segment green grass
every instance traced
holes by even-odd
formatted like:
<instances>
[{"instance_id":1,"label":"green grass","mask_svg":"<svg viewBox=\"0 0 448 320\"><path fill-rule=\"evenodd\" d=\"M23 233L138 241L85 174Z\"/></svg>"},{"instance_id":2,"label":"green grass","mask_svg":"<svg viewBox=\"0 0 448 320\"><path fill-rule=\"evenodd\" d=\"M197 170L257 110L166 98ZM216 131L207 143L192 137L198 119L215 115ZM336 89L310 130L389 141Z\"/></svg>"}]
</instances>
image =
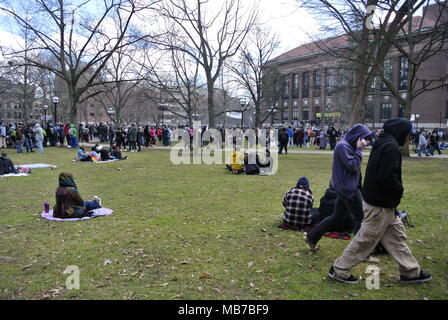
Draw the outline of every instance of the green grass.
<instances>
[{"instance_id":1,"label":"green grass","mask_svg":"<svg viewBox=\"0 0 448 320\"><path fill-rule=\"evenodd\" d=\"M328 155L291 154L280 158L278 175L270 176L237 176L228 174L221 165L174 166L170 163L168 150L153 150L128 154L130 160L106 164L73 163L74 150L49 148L44 155L33 154L15 155L11 149L10 154L15 163L49 163L58 165L58 169L35 169L29 177L5 178L0 183L0 298L9 299L261 299L446 299L448 295L448 261L447 242L448 209L447 202L448 161L443 159L413 159L403 161L403 177L406 190L401 209L410 212L415 228L407 229L408 243L423 269L433 274L433 282L417 285L404 285L398 282L398 268L390 256L380 256L381 281L379 290L367 290L363 280L356 285L343 285L324 278L332 262L341 254L349 241L322 238L320 252L311 255L302 241L302 233L277 229L283 214L281 202L285 192L294 185L299 177L306 176L310 179L317 207L330 178L332 157ZM103 205L114 210L112 216L77 222L50 222L39 217L45 200L53 205L58 173L63 171L73 171L82 196L87 200L98 194L103 200ZM69 264L80 268L80 290L65 289L67 274L62 274ZM363 263L353 269L354 274L365 278L367 264Z\"/></svg>"}]
</instances>

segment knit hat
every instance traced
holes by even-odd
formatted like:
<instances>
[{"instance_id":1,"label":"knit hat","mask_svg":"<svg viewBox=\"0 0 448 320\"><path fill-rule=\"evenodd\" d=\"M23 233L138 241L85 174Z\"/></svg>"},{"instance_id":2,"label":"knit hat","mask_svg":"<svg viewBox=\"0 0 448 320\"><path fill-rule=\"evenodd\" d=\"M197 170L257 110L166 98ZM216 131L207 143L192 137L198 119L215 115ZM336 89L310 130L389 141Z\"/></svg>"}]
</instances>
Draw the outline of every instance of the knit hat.
<instances>
[{"instance_id":1,"label":"knit hat","mask_svg":"<svg viewBox=\"0 0 448 320\"><path fill-rule=\"evenodd\" d=\"M307 177L302 177L298 180L297 185L297 187L302 187L309 188L309 179L308 181Z\"/></svg>"}]
</instances>

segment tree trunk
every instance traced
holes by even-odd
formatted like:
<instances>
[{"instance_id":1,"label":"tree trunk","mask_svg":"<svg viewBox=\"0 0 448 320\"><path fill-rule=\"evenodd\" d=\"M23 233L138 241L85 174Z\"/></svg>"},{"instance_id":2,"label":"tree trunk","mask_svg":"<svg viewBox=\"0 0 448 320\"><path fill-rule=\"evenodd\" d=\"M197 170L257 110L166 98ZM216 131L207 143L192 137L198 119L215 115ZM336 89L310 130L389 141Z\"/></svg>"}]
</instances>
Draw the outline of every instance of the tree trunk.
<instances>
[{"instance_id":1,"label":"tree trunk","mask_svg":"<svg viewBox=\"0 0 448 320\"><path fill-rule=\"evenodd\" d=\"M208 107L209 127L210 128L215 128L216 126L215 119L215 115L214 96L214 92L213 81L212 83L209 79L208 84L208 94L207 101Z\"/></svg>"}]
</instances>

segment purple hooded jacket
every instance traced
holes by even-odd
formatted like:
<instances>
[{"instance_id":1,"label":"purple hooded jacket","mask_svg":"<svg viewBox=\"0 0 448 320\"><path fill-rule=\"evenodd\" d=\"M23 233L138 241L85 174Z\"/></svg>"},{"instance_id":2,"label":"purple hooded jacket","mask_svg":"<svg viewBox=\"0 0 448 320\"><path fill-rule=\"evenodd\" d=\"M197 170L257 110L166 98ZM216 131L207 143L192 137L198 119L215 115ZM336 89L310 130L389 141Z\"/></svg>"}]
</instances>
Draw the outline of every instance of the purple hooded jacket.
<instances>
[{"instance_id":1,"label":"purple hooded jacket","mask_svg":"<svg viewBox=\"0 0 448 320\"><path fill-rule=\"evenodd\" d=\"M363 139L370 136L371 132L364 124L356 124L349 130L345 136L336 146L334 152L332 176L332 185L335 191L349 198L352 198L356 190L360 180L360 167L362 160L362 149L357 147L357 142L360 138Z\"/></svg>"}]
</instances>

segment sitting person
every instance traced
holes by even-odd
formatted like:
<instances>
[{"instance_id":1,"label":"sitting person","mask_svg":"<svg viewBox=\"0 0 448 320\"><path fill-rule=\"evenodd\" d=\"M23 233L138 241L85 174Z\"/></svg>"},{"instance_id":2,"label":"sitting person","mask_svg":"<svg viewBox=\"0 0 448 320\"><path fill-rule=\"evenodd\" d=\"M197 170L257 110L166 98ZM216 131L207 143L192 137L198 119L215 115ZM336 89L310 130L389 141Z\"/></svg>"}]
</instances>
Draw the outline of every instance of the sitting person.
<instances>
[{"instance_id":1,"label":"sitting person","mask_svg":"<svg viewBox=\"0 0 448 320\"><path fill-rule=\"evenodd\" d=\"M285 208L283 222L279 227L283 229L291 229L300 230L308 226L314 225L317 222L318 216L310 212L313 205L314 197L309 185L309 180L305 177L303 177L298 180L297 185L286 193L284 197L283 204Z\"/></svg>"},{"instance_id":2,"label":"sitting person","mask_svg":"<svg viewBox=\"0 0 448 320\"><path fill-rule=\"evenodd\" d=\"M258 154L254 153L251 153L250 155L246 153L244 157L244 170L247 175L256 175L260 173L260 166L258 165L259 161L259 159Z\"/></svg>"},{"instance_id":3,"label":"sitting person","mask_svg":"<svg viewBox=\"0 0 448 320\"><path fill-rule=\"evenodd\" d=\"M74 159L76 161L91 161L91 159L88 153L85 152L85 148L81 146L80 147Z\"/></svg>"},{"instance_id":4,"label":"sitting person","mask_svg":"<svg viewBox=\"0 0 448 320\"><path fill-rule=\"evenodd\" d=\"M53 209L53 216L61 219L76 218L81 218L89 215L89 212L96 209L101 208L101 199L95 196L92 201L84 201L80 195L78 190L72 173L66 172L62 172L59 176L59 185L56 191L56 204Z\"/></svg>"},{"instance_id":5,"label":"sitting person","mask_svg":"<svg viewBox=\"0 0 448 320\"><path fill-rule=\"evenodd\" d=\"M121 149L118 145L114 144L112 144L109 154L111 155L109 155L111 159L126 160L127 158L127 156L123 157L122 154Z\"/></svg>"},{"instance_id":6,"label":"sitting person","mask_svg":"<svg viewBox=\"0 0 448 320\"><path fill-rule=\"evenodd\" d=\"M95 151L100 155L101 162L102 161L107 161L112 160L110 156L109 155L109 151L102 147L103 146L96 145Z\"/></svg>"},{"instance_id":7,"label":"sitting person","mask_svg":"<svg viewBox=\"0 0 448 320\"><path fill-rule=\"evenodd\" d=\"M17 174L19 173L17 169L15 167L12 161L7 155L7 153L2 152L0 158L0 175L9 174Z\"/></svg>"},{"instance_id":8,"label":"sitting person","mask_svg":"<svg viewBox=\"0 0 448 320\"><path fill-rule=\"evenodd\" d=\"M229 164L226 165L226 168L234 174L239 174L244 172L244 165L243 167L244 161L244 156L237 147L234 152L232 152L231 156L228 162Z\"/></svg>"}]
</instances>

